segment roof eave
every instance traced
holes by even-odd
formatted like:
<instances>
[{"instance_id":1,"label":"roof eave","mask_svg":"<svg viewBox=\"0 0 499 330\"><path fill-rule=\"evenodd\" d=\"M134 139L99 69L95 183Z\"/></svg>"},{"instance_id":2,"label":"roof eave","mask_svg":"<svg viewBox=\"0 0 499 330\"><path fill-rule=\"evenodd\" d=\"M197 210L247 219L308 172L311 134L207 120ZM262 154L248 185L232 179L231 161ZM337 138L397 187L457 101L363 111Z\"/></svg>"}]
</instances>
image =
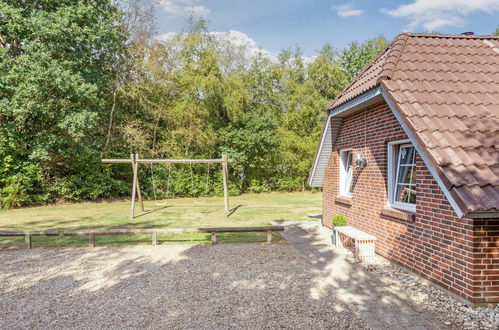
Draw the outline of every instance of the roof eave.
<instances>
[{"instance_id":1,"label":"roof eave","mask_svg":"<svg viewBox=\"0 0 499 330\"><path fill-rule=\"evenodd\" d=\"M341 116L341 117L349 115L358 110L382 100L381 95L381 90L379 86L375 86L372 90L367 91L353 99L337 107L329 109L330 116Z\"/></svg>"},{"instance_id":2,"label":"roof eave","mask_svg":"<svg viewBox=\"0 0 499 330\"><path fill-rule=\"evenodd\" d=\"M495 211L477 211L468 213L465 215L463 216L466 218L470 218L474 219L481 218L485 219L488 218L495 218L495 219L499 218L499 211L497 210L493 210Z\"/></svg>"}]
</instances>

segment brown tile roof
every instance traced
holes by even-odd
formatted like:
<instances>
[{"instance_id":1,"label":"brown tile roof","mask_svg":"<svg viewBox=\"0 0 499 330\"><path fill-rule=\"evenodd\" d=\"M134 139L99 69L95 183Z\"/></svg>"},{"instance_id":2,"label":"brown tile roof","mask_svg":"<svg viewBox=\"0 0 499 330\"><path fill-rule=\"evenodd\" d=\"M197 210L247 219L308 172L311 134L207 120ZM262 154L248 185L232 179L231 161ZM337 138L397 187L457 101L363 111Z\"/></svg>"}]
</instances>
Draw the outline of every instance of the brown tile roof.
<instances>
[{"instance_id":1,"label":"brown tile roof","mask_svg":"<svg viewBox=\"0 0 499 330\"><path fill-rule=\"evenodd\" d=\"M404 122L414 135L430 162L464 214L499 211L499 37L489 36L438 35L424 34L400 34L351 85L346 88L330 107L332 109L379 85L390 99Z\"/></svg>"},{"instance_id":2,"label":"brown tile roof","mask_svg":"<svg viewBox=\"0 0 499 330\"><path fill-rule=\"evenodd\" d=\"M335 108L372 89L378 85L378 79L384 76L391 75L392 72L404 47L407 36L406 34L401 34L396 38L362 71L336 98L329 107L329 109Z\"/></svg>"}]
</instances>

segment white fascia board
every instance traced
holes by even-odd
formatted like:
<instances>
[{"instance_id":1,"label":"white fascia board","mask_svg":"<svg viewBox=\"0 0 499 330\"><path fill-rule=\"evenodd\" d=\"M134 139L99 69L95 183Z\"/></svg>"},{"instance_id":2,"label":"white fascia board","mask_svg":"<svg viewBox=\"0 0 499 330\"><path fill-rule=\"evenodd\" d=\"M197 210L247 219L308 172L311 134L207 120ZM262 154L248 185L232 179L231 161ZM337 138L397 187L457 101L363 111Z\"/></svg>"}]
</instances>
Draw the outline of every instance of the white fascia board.
<instances>
[{"instance_id":1,"label":"white fascia board","mask_svg":"<svg viewBox=\"0 0 499 330\"><path fill-rule=\"evenodd\" d=\"M361 95L346 103L338 107L331 110L330 111L330 115L333 116L337 115L352 108L362 104L363 103L381 94L381 89L382 88L378 87L374 89Z\"/></svg>"},{"instance_id":2,"label":"white fascia board","mask_svg":"<svg viewBox=\"0 0 499 330\"><path fill-rule=\"evenodd\" d=\"M443 182L438 175L436 170L431 164L431 163L419 144L418 144L416 139L411 130L410 130L402 119L400 115L388 96L384 90L381 90L381 94L406 134L411 141L415 147L418 153L423 160L426 166L436 181L454 210L459 218L462 218L464 214Z\"/></svg>"}]
</instances>

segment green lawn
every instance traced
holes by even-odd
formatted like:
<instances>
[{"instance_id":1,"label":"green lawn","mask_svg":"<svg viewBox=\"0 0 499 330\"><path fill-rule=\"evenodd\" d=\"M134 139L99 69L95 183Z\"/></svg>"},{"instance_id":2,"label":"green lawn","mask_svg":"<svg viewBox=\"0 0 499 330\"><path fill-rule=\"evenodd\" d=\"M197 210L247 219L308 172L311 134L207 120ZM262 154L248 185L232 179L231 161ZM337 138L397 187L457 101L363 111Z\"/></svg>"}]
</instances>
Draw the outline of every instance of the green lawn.
<instances>
[{"instance_id":1,"label":"green lawn","mask_svg":"<svg viewBox=\"0 0 499 330\"><path fill-rule=\"evenodd\" d=\"M0 211L0 230L93 229L128 228L179 228L263 226L270 225L272 221L286 221L317 220L308 216L321 213L321 193L300 192L302 193L282 193L248 194L230 197L230 208L233 212L228 219L224 216L222 197L203 198L195 200L191 198L181 198L155 202L151 201L144 202L147 213L132 220L129 219L129 201L120 202L83 203ZM83 237L34 237L33 246L70 245L86 244L87 240ZM135 235L133 236L120 236L98 237L98 244L128 244L150 242L150 235ZM187 242L204 243L209 242L209 234L182 234L173 236L159 236L159 242ZM220 235L220 242L235 241L265 241L265 235L257 233L236 233L232 234ZM0 248L6 248L22 246L23 238L0 238ZM140 208L137 202L136 213L140 214Z\"/></svg>"}]
</instances>

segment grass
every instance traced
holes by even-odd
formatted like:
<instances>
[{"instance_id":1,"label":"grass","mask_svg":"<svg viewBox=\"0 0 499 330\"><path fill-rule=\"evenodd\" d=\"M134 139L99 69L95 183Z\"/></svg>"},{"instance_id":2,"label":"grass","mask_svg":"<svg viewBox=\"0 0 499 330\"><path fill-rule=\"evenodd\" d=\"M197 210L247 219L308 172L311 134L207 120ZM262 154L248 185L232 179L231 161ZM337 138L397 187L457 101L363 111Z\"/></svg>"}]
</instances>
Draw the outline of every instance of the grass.
<instances>
[{"instance_id":1,"label":"grass","mask_svg":"<svg viewBox=\"0 0 499 330\"><path fill-rule=\"evenodd\" d=\"M286 221L317 220L308 216L321 213L321 194L306 192L298 193L282 193L248 194L231 197L230 202L232 214L226 219L223 209L223 201L221 197L203 198L199 200L185 198L157 201L145 201L145 208L148 212L132 220L129 219L130 204L126 201L70 204L0 211L0 230L95 229L128 228L181 228L268 226L274 221ZM210 242L210 234L192 233L158 236L158 243L206 243ZM88 240L84 237L33 237L33 246L76 245L87 244ZM150 241L150 235L131 235L129 236L105 236L97 238L97 244L115 245L126 244L142 244ZM219 242L243 242L266 241L266 233L232 233L219 235ZM23 246L23 238L12 238L0 237L0 249ZM140 214L140 208L137 202L136 213ZM281 239L279 234L275 234L276 240Z\"/></svg>"}]
</instances>

